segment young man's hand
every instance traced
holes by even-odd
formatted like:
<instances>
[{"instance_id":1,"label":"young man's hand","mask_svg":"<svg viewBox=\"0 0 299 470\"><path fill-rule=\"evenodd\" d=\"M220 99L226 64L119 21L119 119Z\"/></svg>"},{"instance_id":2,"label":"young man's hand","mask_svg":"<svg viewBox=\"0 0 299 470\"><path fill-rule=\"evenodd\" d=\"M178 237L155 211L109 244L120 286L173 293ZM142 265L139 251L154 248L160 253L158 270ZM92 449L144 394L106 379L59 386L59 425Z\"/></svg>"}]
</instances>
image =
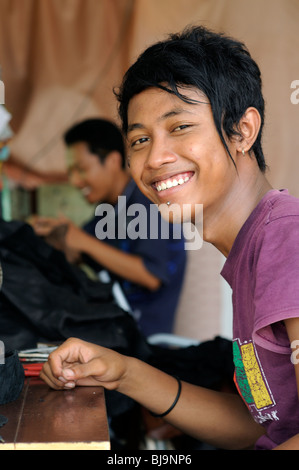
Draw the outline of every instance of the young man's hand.
<instances>
[{"instance_id":1,"label":"young man's hand","mask_svg":"<svg viewBox=\"0 0 299 470\"><path fill-rule=\"evenodd\" d=\"M102 386L108 389L117 389L121 380L124 376L126 371L126 357L109 349L77 339L71 338L49 355L48 361L43 368L40 377L52 388L57 390L74 388L76 386Z\"/></svg>"}]
</instances>

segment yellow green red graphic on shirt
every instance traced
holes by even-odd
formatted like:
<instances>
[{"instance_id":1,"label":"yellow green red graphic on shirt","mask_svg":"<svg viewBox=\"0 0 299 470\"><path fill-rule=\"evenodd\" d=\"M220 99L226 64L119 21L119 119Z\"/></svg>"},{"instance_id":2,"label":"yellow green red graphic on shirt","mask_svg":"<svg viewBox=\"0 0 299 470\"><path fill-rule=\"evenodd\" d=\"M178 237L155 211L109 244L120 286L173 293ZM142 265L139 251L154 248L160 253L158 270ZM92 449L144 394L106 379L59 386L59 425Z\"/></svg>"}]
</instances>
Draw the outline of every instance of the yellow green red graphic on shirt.
<instances>
[{"instance_id":1,"label":"yellow green red graphic on shirt","mask_svg":"<svg viewBox=\"0 0 299 470\"><path fill-rule=\"evenodd\" d=\"M248 407L255 406L256 410L260 410L275 405L273 398L269 389L261 367L258 358L254 345L251 341L240 345L240 340L233 340L233 352L235 368L234 380L239 393Z\"/></svg>"}]
</instances>

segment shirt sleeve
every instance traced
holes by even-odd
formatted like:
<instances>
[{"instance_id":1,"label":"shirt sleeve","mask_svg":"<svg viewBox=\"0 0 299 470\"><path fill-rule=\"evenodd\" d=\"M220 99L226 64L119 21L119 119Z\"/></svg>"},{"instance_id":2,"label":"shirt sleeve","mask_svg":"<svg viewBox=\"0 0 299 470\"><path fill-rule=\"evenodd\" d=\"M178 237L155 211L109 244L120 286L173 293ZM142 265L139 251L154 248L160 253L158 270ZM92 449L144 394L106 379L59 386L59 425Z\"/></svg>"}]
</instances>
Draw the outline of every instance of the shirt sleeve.
<instances>
[{"instance_id":1,"label":"shirt sleeve","mask_svg":"<svg viewBox=\"0 0 299 470\"><path fill-rule=\"evenodd\" d=\"M267 224L257 242L252 275L255 316L253 337L256 343L265 348L283 354L289 354L290 350L288 337L282 321L291 318L299 317L299 216L284 216L271 221Z\"/></svg>"}]
</instances>

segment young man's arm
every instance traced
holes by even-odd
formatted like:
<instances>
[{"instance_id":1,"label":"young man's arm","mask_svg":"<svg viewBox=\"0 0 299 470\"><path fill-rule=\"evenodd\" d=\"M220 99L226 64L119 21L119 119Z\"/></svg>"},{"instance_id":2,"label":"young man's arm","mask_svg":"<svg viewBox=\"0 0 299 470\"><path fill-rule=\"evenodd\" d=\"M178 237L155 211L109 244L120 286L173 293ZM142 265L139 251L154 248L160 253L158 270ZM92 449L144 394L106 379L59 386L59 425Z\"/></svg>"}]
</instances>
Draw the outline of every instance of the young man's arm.
<instances>
[{"instance_id":1,"label":"young man's arm","mask_svg":"<svg viewBox=\"0 0 299 470\"><path fill-rule=\"evenodd\" d=\"M110 389L114 389L130 397L153 412L161 413L169 409L177 394L178 384L176 379L135 358L124 356L108 349L75 339L67 341L51 355L42 372L41 377L52 387L56 389L71 388L77 385L98 385ZM181 394L176 406L165 418L170 423L190 435L200 440L221 448L236 449L243 449L254 445L255 441L264 433L263 428L254 421L240 397L234 394L225 394L213 391L183 382Z\"/></svg>"},{"instance_id":2,"label":"young man's arm","mask_svg":"<svg viewBox=\"0 0 299 470\"><path fill-rule=\"evenodd\" d=\"M183 381L181 395L175 407L165 418L169 423L197 439L223 449L244 449L253 446L257 439L264 434L264 429L254 421L243 401L237 394L224 393L218 392L184 382ZM148 366L136 360L135 364L130 366L130 376L134 373L135 381L129 380L121 384L119 390L128 395L155 413L161 413L169 408L176 396L177 390L177 382L174 378Z\"/></svg>"},{"instance_id":3,"label":"young man's arm","mask_svg":"<svg viewBox=\"0 0 299 470\"><path fill-rule=\"evenodd\" d=\"M110 271L119 276L132 282L143 286L150 290L155 291L160 287L161 281L148 270L145 265L141 256L127 253L104 242L90 235L83 230L77 227L73 224L69 222L68 230L66 236L66 243L69 248L84 253Z\"/></svg>"}]
</instances>

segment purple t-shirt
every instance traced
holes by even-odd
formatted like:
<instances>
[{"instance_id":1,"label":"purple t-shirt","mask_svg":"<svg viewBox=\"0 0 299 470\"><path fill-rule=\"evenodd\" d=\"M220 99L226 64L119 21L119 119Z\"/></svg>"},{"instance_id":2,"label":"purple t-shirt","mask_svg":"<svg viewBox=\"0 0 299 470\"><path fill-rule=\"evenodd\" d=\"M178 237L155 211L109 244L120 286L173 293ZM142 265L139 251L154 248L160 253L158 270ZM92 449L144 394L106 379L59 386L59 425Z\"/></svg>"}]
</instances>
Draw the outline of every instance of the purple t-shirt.
<instances>
[{"instance_id":1,"label":"purple t-shirt","mask_svg":"<svg viewBox=\"0 0 299 470\"><path fill-rule=\"evenodd\" d=\"M294 367L291 358L292 354L288 337L283 320L290 318L299 317L299 200L289 195L287 191L270 190L263 198L242 227L234 243L221 273L230 285L233 293L233 346L235 369L235 381L239 392L255 420L266 428L266 434L257 441L255 449L271 449L299 432L299 406Z\"/></svg>"}]
</instances>

